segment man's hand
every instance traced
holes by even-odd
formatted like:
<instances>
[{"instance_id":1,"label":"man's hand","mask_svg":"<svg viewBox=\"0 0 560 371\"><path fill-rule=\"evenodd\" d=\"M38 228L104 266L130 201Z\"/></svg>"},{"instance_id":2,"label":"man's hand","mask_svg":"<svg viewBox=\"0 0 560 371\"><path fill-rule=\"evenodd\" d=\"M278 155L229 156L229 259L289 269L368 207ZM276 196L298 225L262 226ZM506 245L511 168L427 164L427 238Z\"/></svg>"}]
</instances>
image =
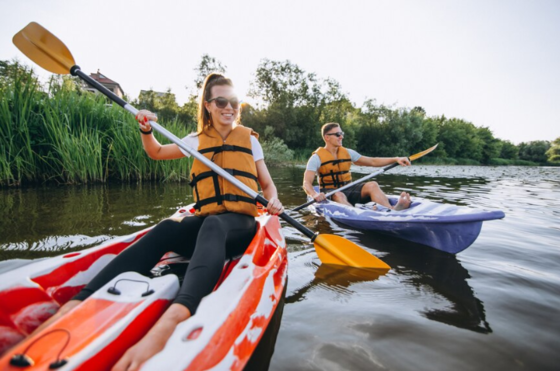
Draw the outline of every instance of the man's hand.
<instances>
[{"instance_id":1,"label":"man's hand","mask_svg":"<svg viewBox=\"0 0 560 371\"><path fill-rule=\"evenodd\" d=\"M406 157L397 157L396 160L400 165L405 166L410 166L411 164L408 158Z\"/></svg>"},{"instance_id":2,"label":"man's hand","mask_svg":"<svg viewBox=\"0 0 560 371\"><path fill-rule=\"evenodd\" d=\"M313 194L313 199L318 202L320 202L326 200L326 197L324 193L322 192L318 193L317 192L314 196Z\"/></svg>"}]
</instances>

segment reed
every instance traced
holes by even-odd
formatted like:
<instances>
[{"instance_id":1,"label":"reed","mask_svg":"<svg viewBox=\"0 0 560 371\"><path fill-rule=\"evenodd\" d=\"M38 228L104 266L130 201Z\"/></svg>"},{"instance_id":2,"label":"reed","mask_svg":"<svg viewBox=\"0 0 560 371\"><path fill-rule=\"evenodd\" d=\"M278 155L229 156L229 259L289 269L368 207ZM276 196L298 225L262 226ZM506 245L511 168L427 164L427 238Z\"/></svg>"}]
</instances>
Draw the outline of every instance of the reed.
<instances>
[{"instance_id":1,"label":"reed","mask_svg":"<svg viewBox=\"0 0 560 371\"><path fill-rule=\"evenodd\" d=\"M124 181L145 180L184 181L188 179L191 164L192 160L183 159L172 161L155 161L149 158L143 149L137 123L131 116L127 115L114 122L111 132L112 143L108 160L113 173L113 177ZM181 123L175 120L167 124L161 123L171 132L181 138L185 136L189 133L189 129ZM154 134L160 143L165 144L167 140L154 131Z\"/></svg>"},{"instance_id":2,"label":"reed","mask_svg":"<svg viewBox=\"0 0 560 371\"><path fill-rule=\"evenodd\" d=\"M10 78L8 82L3 80L0 89L0 184L19 185L23 181L33 181L35 176L36 156L32 146L35 126L40 119L36 114L37 107L43 96L40 90L40 86L31 69L17 65L9 70Z\"/></svg>"},{"instance_id":3,"label":"reed","mask_svg":"<svg viewBox=\"0 0 560 371\"><path fill-rule=\"evenodd\" d=\"M113 180L127 182L147 180L174 181L188 180L192 160L155 161L147 157L143 149L137 124L131 115L119 107L108 103L104 96L83 91L73 78L53 77L45 88L40 85L32 70L16 65L15 72L0 81L0 185L16 186L25 183L52 181L67 184L101 183ZM179 137L185 136L189 131L185 124L175 120L160 123ZM161 143L165 143L165 139L156 134Z\"/></svg>"}]
</instances>

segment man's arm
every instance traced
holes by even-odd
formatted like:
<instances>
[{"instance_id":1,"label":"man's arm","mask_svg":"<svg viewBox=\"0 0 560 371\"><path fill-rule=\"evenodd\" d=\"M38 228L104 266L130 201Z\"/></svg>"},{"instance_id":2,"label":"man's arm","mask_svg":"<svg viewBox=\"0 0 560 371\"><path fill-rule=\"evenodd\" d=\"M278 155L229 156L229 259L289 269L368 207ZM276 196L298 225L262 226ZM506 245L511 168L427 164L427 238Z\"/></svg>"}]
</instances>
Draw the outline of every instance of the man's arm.
<instances>
[{"instance_id":1,"label":"man's arm","mask_svg":"<svg viewBox=\"0 0 560 371\"><path fill-rule=\"evenodd\" d=\"M389 165L396 162L403 166L411 166L410 162L407 157L395 157L389 158L373 157L361 156L358 160L353 163L359 166L365 166L380 167L384 166Z\"/></svg>"},{"instance_id":2,"label":"man's arm","mask_svg":"<svg viewBox=\"0 0 560 371\"><path fill-rule=\"evenodd\" d=\"M304 174L303 186L305 193L314 199L319 202L325 200L326 198L324 193L320 192L316 192L313 188L313 184L316 173L315 171L307 170L306 170Z\"/></svg>"}]
</instances>

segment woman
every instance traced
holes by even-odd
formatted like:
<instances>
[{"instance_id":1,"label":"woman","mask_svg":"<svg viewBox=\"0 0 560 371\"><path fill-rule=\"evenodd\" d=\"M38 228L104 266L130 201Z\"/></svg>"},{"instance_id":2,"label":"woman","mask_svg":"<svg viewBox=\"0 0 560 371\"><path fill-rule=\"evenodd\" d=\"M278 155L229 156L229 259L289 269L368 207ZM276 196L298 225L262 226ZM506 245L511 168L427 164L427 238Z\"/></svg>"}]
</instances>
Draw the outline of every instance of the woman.
<instances>
[{"instance_id":1,"label":"woman","mask_svg":"<svg viewBox=\"0 0 560 371\"><path fill-rule=\"evenodd\" d=\"M195 158L191 171L196 213L194 217L186 217L180 220L165 219L140 240L124 251L110 263L74 298L63 306L53 318L63 315L120 273L130 271L147 274L166 252L171 250L191 259L180 291L174 302L145 336L124 354L114 367L114 371L132 371L161 350L179 323L184 321L194 314L202 298L210 293L218 281L227 256L234 256L242 254L256 233L256 206L254 200L214 173ZM268 212L274 215L283 213L283 207L277 197L277 191L263 159L262 149L257 140L257 134L238 123L240 104L235 96L232 81L219 74L210 74L205 81L199 107L197 132L183 139L190 147L195 148L224 169L232 168L235 177L257 192L257 180L265 198L269 199ZM188 155L175 144L161 145L153 135L149 120L157 121L156 115L143 109L135 118L139 121L143 146L150 158L158 160L178 159Z\"/></svg>"}]
</instances>

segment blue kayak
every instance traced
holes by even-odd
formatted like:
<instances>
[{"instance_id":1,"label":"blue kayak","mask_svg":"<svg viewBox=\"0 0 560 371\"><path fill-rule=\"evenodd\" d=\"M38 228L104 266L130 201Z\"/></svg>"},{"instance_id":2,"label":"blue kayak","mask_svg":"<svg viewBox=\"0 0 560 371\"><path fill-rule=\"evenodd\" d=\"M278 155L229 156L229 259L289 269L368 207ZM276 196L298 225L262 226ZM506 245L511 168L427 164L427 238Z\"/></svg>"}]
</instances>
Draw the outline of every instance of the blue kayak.
<instances>
[{"instance_id":1,"label":"blue kayak","mask_svg":"<svg viewBox=\"0 0 560 371\"><path fill-rule=\"evenodd\" d=\"M438 203L414 197L410 208L397 212L375 204L377 210L373 210L374 204L357 204L353 207L328 200L320 203L315 203L309 206L312 211L348 226L357 229L375 231L424 245L453 254L463 251L475 241L480 233L483 221L505 218L505 213L499 210L489 210ZM399 197L387 196L393 206L397 203Z\"/></svg>"}]
</instances>

